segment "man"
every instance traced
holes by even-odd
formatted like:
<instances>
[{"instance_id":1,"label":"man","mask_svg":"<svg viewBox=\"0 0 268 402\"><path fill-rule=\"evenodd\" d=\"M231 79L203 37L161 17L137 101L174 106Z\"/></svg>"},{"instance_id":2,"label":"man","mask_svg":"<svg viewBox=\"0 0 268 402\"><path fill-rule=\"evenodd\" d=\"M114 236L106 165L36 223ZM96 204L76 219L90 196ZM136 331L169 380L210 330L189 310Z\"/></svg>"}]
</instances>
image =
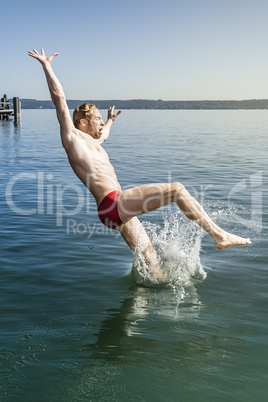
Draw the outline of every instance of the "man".
<instances>
[{"instance_id":1,"label":"man","mask_svg":"<svg viewBox=\"0 0 268 402\"><path fill-rule=\"evenodd\" d=\"M144 229L137 217L174 201L186 216L200 225L214 240L218 248L222 249L232 245L251 244L250 240L233 235L223 230L214 223L199 204L180 183L165 183L147 184L122 191L115 172L106 152L101 145L109 136L111 126L114 120L121 112L114 113L114 106L109 108L107 121L105 125L98 109L95 105L84 104L74 110L72 121L62 86L52 70L51 63L58 52L47 58L43 49L40 54L34 49L27 54L39 61L43 67L52 101L55 105L60 128L62 144L65 149L71 166L78 177L94 196L98 207L98 214L100 219L106 226L119 231L133 252L139 244L146 261L149 273L154 279L161 281L163 277L159 266L156 253Z\"/></svg>"}]
</instances>

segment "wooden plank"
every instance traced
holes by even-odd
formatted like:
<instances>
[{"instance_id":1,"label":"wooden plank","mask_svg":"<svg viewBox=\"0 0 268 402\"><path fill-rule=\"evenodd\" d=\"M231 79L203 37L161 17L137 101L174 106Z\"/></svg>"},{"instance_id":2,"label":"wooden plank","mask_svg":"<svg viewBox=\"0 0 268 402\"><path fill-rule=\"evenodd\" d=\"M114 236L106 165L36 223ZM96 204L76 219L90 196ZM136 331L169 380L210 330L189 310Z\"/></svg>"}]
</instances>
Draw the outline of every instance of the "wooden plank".
<instances>
[{"instance_id":1,"label":"wooden plank","mask_svg":"<svg viewBox=\"0 0 268 402\"><path fill-rule=\"evenodd\" d=\"M14 112L14 110L13 109L9 109L3 110L0 109L0 114L13 114Z\"/></svg>"}]
</instances>

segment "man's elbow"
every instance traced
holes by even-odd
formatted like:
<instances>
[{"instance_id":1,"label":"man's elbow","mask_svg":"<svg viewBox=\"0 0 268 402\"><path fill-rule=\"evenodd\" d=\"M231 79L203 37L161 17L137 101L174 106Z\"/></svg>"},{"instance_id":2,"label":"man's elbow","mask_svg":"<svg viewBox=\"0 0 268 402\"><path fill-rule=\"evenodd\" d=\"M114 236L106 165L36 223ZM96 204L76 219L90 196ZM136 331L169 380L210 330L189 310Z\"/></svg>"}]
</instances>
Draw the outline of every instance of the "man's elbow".
<instances>
[{"instance_id":1,"label":"man's elbow","mask_svg":"<svg viewBox=\"0 0 268 402\"><path fill-rule=\"evenodd\" d=\"M66 101L65 95L60 92L61 91L56 90L51 93L51 97L54 104L57 105L61 104L61 103Z\"/></svg>"}]
</instances>

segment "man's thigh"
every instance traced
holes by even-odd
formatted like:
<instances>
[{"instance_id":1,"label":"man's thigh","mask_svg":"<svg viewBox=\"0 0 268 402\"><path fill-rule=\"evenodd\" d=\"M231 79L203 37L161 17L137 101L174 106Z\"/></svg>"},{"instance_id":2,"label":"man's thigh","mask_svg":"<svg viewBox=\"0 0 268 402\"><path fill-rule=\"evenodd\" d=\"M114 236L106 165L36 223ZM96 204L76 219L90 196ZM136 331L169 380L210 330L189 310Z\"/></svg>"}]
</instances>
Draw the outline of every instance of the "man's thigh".
<instances>
[{"instance_id":1,"label":"man's thigh","mask_svg":"<svg viewBox=\"0 0 268 402\"><path fill-rule=\"evenodd\" d=\"M117 204L119 215L123 222L134 216L138 216L152 211L171 202L173 197L173 183L154 183L152 184L147 184L136 187L129 189L123 191L119 196Z\"/></svg>"},{"instance_id":2,"label":"man's thigh","mask_svg":"<svg viewBox=\"0 0 268 402\"><path fill-rule=\"evenodd\" d=\"M152 245L149 238L143 226L137 217L133 217L131 220L126 223L122 225L117 229L120 233L121 234L125 241L131 249L133 251L135 250L137 246L141 246L146 248Z\"/></svg>"}]
</instances>

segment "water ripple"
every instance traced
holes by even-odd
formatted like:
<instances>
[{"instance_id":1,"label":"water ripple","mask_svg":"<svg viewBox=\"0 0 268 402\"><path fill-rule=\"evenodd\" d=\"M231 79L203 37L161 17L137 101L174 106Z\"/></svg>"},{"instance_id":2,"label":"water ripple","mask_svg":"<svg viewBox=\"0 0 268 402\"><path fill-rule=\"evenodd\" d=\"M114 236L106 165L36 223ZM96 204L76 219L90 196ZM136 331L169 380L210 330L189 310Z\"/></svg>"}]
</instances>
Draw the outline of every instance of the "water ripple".
<instances>
[{"instance_id":1,"label":"water ripple","mask_svg":"<svg viewBox=\"0 0 268 402\"><path fill-rule=\"evenodd\" d=\"M130 329L137 333L139 333L139 331L142 331L153 328L156 324L154 320L150 318L139 318L128 322L127 324Z\"/></svg>"},{"instance_id":2,"label":"water ripple","mask_svg":"<svg viewBox=\"0 0 268 402\"><path fill-rule=\"evenodd\" d=\"M49 332L49 336L52 338L62 338L68 336L68 332L66 331L56 330L52 330L50 331Z\"/></svg>"}]
</instances>

